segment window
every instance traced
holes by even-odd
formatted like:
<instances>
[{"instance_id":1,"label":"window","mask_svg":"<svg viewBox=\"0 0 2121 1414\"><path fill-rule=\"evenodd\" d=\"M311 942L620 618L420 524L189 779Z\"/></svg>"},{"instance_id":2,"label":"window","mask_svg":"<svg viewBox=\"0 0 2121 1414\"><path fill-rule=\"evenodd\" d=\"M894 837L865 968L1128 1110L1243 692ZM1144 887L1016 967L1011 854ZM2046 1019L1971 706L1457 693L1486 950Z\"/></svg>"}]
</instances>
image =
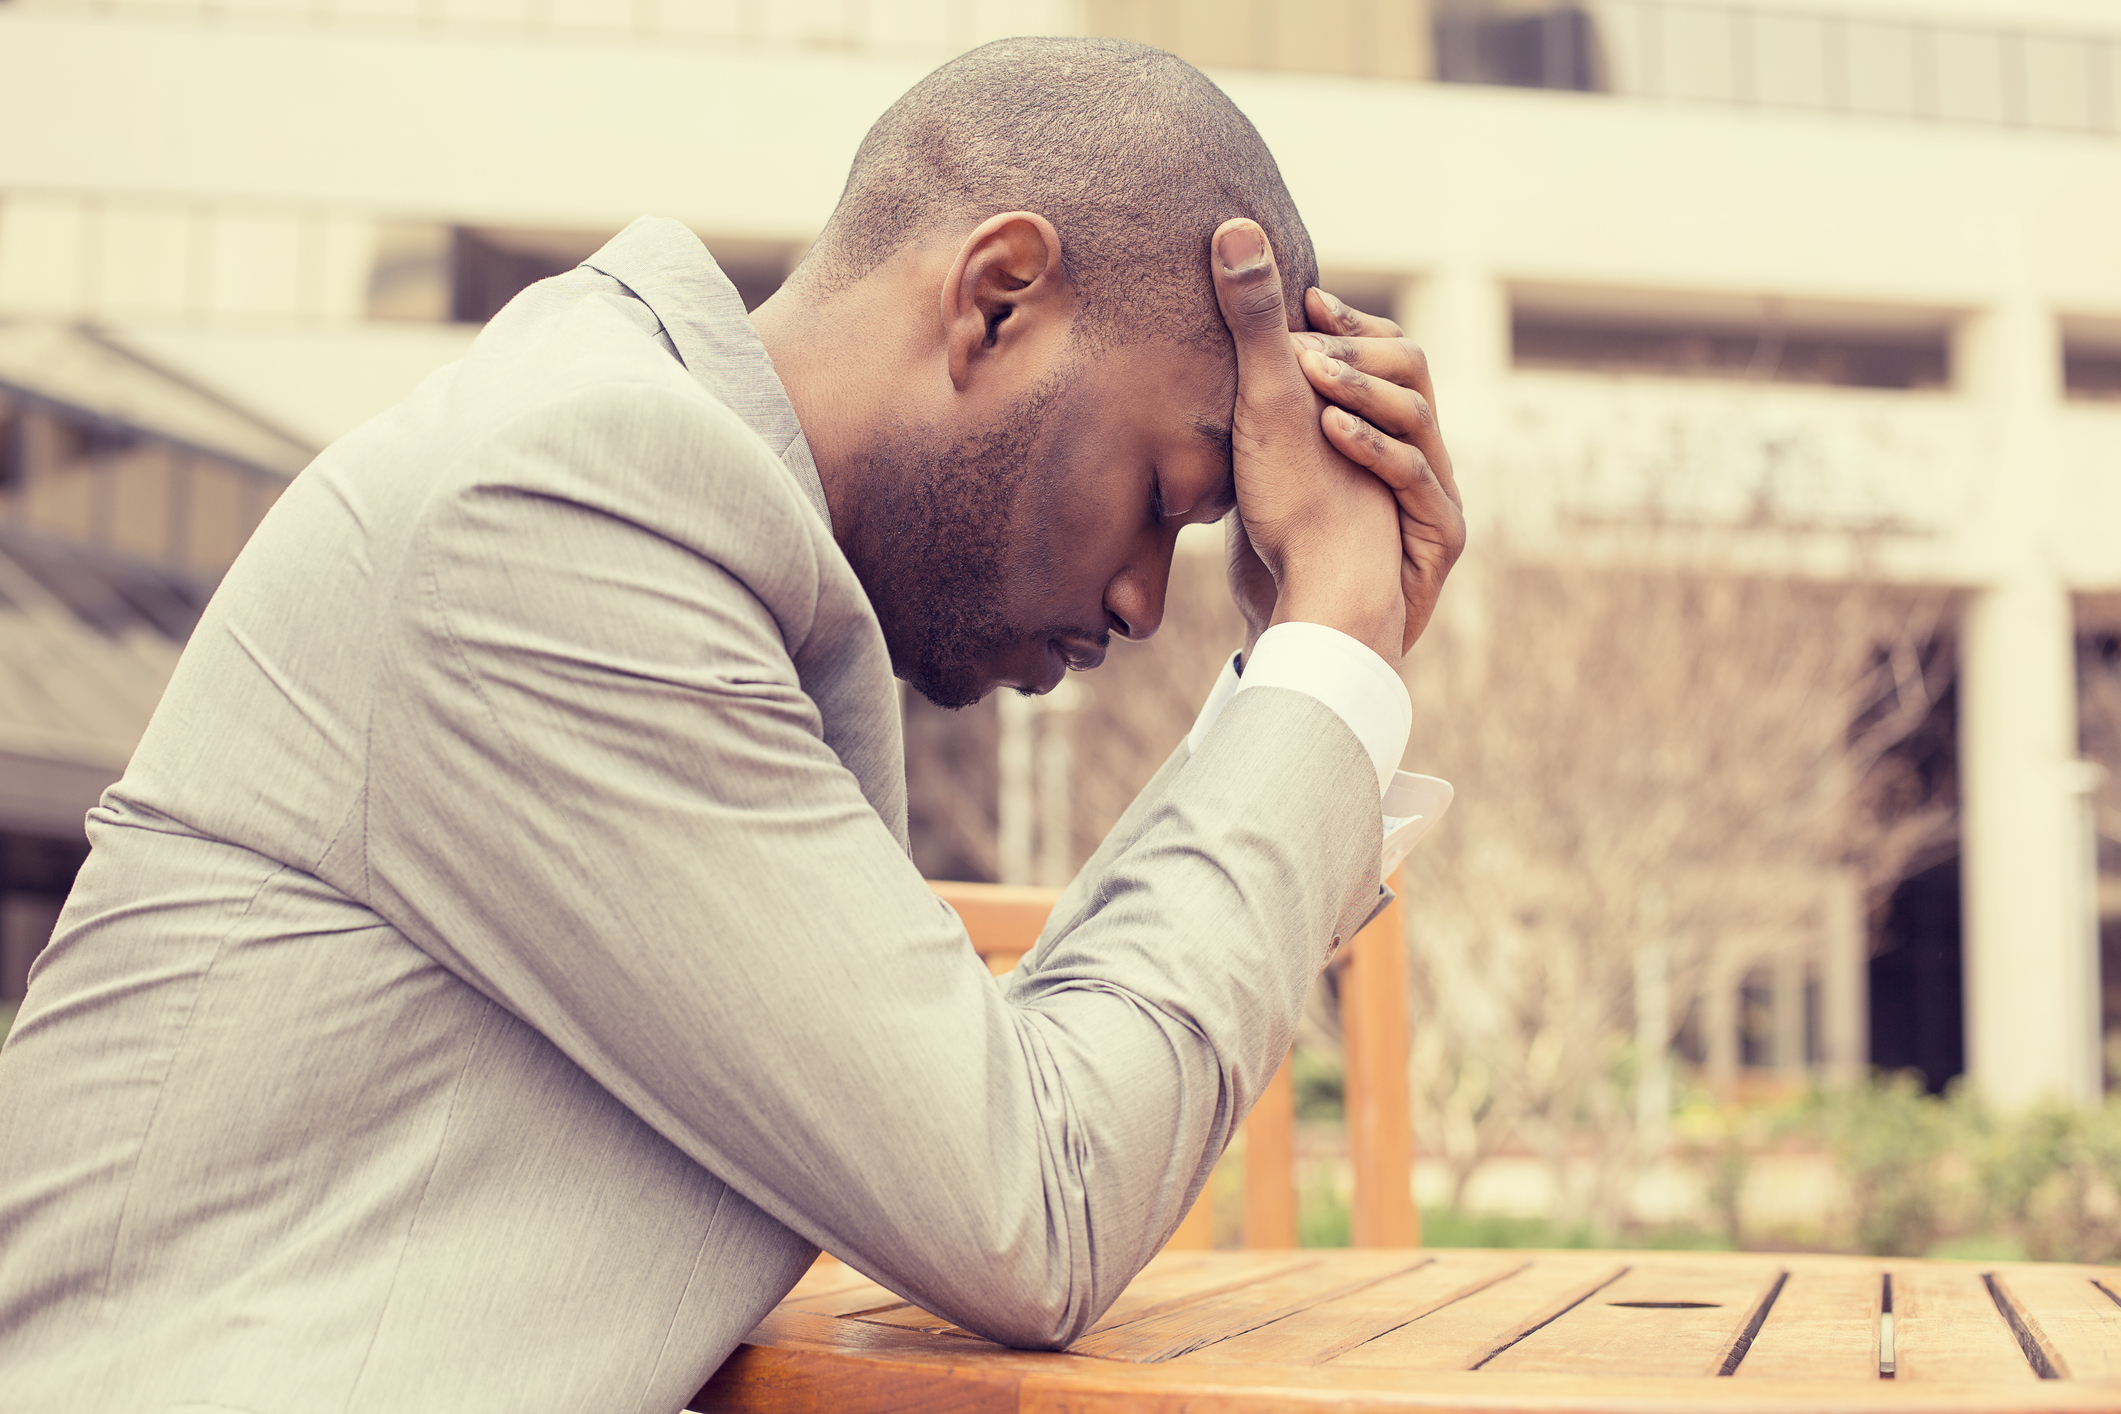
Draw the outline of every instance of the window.
<instances>
[{"instance_id":1,"label":"window","mask_svg":"<svg viewBox=\"0 0 2121 1414\"><path fill-rule=\"evenodd\" d=\"M612 233L457 228L453 234L450 255L450 316L460 322L484 323L531 283L573 270L604 244ZM788 243L750 240L718 240L709 242L710 249L749 310L754 309L778 289L792 267L795 248Z\"/></svg>"},{"instance_id":2,"label":"window","mask_svg":"<svg viewBox=\"0 0 2121 1414\"><path fill-rule=\"evenodd\" d=\"M2066 397L2075 400L2121 400L2121 342L2104 344L2066 339L2064 349L2064 384Z\"/></svg>"},{"instance_id":3,"label":"window","mask_svg":"<svg viewBox=\"0 0 2121 1414\"><path fill-rule=\"evenodd\" d=\"M1604 90L1604 66L1593 19L1578 3L1511 4L1498 0L1445 0L1436 8L1434 26L1438 77L1444 81L1584 91Z\"/></svg>"},{"instance_id":4,"label":"window","mask_svg":"<svg viewBox=\"0 0 2121 1414\"><path fill-rule=\"evenodd\" d=\"M23 486L27 479L25 419L16 405L9 401L0 400L0 493L12 492Z\"/></svg>"},{"instance_id":5,"label":"window","mask_svg":"<svg viewBox=\"0 0 2121 1414\"><path fill-rule=\"evenodd\" d=\"M1693 314L1660 308L1654 299L1635 311L1610 298L1602 307L1584 300L1559 306L1520 300L1512 310L1512 356L1518 367L1908 390L1945 388L1950 378L1949 329L1942 317L1911 316L1899 325L1875 319L1839 325L1814 310L1793 318L1766 301L1724 301L1725 308Z\"/></svg>"}]
</instances>

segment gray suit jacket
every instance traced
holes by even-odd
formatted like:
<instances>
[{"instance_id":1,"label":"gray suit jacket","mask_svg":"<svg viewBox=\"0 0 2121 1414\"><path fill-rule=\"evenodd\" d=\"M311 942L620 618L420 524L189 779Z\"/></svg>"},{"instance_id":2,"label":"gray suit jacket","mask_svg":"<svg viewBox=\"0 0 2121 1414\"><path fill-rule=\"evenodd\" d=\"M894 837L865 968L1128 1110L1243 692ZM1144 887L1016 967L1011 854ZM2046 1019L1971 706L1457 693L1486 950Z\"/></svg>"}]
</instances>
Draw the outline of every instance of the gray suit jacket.
<instances>
[{"instance_id":1,"label":"gray suit jacket","mask_svg":"<svg viewBox=\"0 0 2121 1414\"><path fill-rule=\"evenodd\" d=\"M1164 1241L1288 1044L1303 997L1334 942L1373 905L1378 841L1374 768L1340 717L1299 692L1241 693L1194 755L1170 761L1071 889L1039 949L998 984L909 862L896 693L876 618L834 539L802 432L730 285L682 227L644 219L577 271L532 288L407 402L332 446L288 489L223 583L124 778L89 817L93 850L0 1059L0 1396L7 1410L666 1411L678 1408L825 1245L922 1305L1005 1342L1055 1346L1085 1329Z\"/></svg>"}]
</instances>

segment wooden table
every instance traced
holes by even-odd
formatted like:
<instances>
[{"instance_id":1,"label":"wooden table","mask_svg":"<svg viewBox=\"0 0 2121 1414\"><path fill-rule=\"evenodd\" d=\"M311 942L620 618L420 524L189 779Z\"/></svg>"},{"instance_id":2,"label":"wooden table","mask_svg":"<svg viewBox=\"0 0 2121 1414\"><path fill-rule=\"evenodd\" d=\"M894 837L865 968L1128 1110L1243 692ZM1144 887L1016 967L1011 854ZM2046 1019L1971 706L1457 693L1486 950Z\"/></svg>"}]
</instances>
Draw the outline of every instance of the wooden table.
<instances>
[{"instance_id":1,"label":"wooden table","mask_svg":"<svg viewBox=\"0 0 2121 1414\"><path fill-rule=\"evenodd\" d=\"M1042 1414L1250 1414L1284 1410L1626 1411L1631 1410L2121 1410L2121 1269L2032 1264L1973 1264L1758 1254L1337 1249L1163 1254L1145 1270L1099 1324L1065 1353L1014 1352L974 1337L833 1262L820 1262L701 1392L693 1408L714 1411L1038 1411Z\"/></svg>"}]
</instances>

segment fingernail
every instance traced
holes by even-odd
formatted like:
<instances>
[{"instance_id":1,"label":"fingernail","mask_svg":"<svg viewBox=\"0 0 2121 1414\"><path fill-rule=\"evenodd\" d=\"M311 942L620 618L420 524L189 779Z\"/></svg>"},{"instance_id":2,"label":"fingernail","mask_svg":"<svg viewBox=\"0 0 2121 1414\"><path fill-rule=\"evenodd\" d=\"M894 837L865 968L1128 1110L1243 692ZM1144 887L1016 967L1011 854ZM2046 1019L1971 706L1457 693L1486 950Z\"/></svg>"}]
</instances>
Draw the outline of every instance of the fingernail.
<instances>
[{"instance_id":1,"label":"fingernail","mask_svg":"<svg viewBox=\"0 0 2121 1414\"><path fill-rule=\"evenodd\" d=\"M1264 265L1266 247L1263 232L1255 225L1246 224L1232 228L1224 233L1219 243L1219 255L1226 271L1233 274L1247 272Z\"/></svg>"},{"instance_id":2,"label":"fingernail","mask_svg":"<svg viewBox=\"0 0 2121 1414\"><path fill-rule=\"evenodd\" d=\"M1293 336L1299 345L1308 350L1322 353L1324 349L1323 341L1318 335L1307 333L1300 333Z\"/></svg>"},{"instance_id":3,"label":"fingernail","mask_svg":"<svg viewBox=\"0 0 2121 1414\"><path fill-rule=\"evenodd\" d=\"M1329 377L1339 378L1343 372L1345 366L1340 360L1326 355L1322 360L1324 370Z\"/></svg>"}]
</instances>

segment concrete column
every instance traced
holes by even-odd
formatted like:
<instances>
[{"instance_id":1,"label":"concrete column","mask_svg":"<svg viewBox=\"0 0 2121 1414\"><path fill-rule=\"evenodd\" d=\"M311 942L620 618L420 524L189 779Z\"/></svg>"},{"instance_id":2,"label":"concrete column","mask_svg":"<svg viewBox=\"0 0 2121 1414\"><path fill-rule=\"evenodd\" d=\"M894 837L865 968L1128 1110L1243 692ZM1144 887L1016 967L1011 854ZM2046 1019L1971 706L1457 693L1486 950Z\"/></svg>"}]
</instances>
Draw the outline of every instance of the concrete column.
<instances>
[{"instance_id":1,"label":"concrete column","mask_svg":"<svg viewBox=\"0 0 2121 1414\"><path fill-rule=\"evenodd\" d=\"M2028 291L2014 293L1965 324L1955 349L1963 390L1989 412L1994 447L1981 534L1994 551L1992 578L1971 597L1962 627L1959 702L1963 828L1964 984L1968 1069L1973 1082L1993 1103L2015 1109L2049 1096L2093 1104L2099 1096L2096 902L2091 833L2084 799L2086 770L2078 760L2073 602L2046 545L2046 530L2059 512L2044 446L2046 429L2060 395L2060 339L2055 317Z\"/></svg>"},{"instance_id":2,"label":"concrete column","mask_svg":"<svg viewBox=\"0 0 2121 1414\"><path fill-rule=\"evenodd\" d=\"M1007 884L1028 884L1034 882L1034 847L1035 825L1034 768L1037 701L1009 689L995 693L998 722L997 757L998 776L997 847L999 882Z\"/></svg>"},{"instance_id":3,"label":"concrete column","mask_svg":"<svg viewBox=\"0 0 2121 1414\"><path fill-rule=\"evenodd\" d=\"M1822 903L1821 996L1821 1059L1824 1078L1831 1083L1844 1084L1860 1077L1868 1063L1868 954L1861 890L1853 873L1838 872L1828 881Z\"/></svg>"},{"instance_id":4,"label":"concrete column","mask_svg":"<svg viewBox=\"0 0 2121 1414\"><path fill-rule=\"evenodd\" d=\"M1510 317L1508 291L1499 278L1472 259L1448 263L1400 287L1391 316L1422 346L1430 361L1438 415L1464 497L1471 545L1486 544L1502 515L1506 489L1494 472L1494 449L1500 444L1510 360ZM1457 567L1428 633L1404 665L1410 683L1452 680L1462 692L1477 692L1483 683L1489 635L1480 557L1475 553ZM1447 653L1457 658L1454 673L1422 672L1432 656Z\"/></svg>"},{"instance_id":5,"label":"concrete column","mask_svg":"<svg viewBox=\"0 0 2121 1414\"><path fill-rule=\"evenodd\" d=\"M1740 1062L1739 1021L1739 993L1745 969L1742 959L1725 958L1711 961L1700 998L1700 1022L1705 1062L1705 1079L1712 1094L1720 1103L1735 1100Z\"/></svg>"},{"instance_id":6,"label":"concrete column","mask_svg":"<svg viewBox=\"0 0 2121 1414\"><path fill-rule=\"evenodd\" d=\"M1496 439L1501 399L1510 366L1510 308L1507 288L1495 274L1471 260L1450 262L1402 286L1392 315L1406 333L1420 343L1429 358L1436 395L1437 413L1463 484L1470 462L1478 463ZM1469 514L1481 504L1478 498L1469 497Z\"/></svg>"},{"instance_id":7,"label":"concrete column","mask_svg":"<svg viewBox=\"0 0 2121 1414\"><path fill-rule=\"evenodd\" d=\"M1964 970L1968 1069L1974 1083L1994 1102L2014 1109L2050 1096L2091 1103L2099 1098L2097 932L2091 834L2084 796L2086 771L2076 758L2074 624L2070 595L2055 577L2024 573L1976 593L1964 622L1959 700L1963 824Z\"/></svg>"},{"instance_id":8,"label":"concrete column","mask_svg":"<svg viewBox=\"0 0 2121 1414\"><path fill-rule=\"evenodd\" d=\"M1636 954L1634 980L1637 1078L1636 1099L1638 1133L1644 1153L1662 1157L1668 1146L1672 1096L1670 1052L1671 1027L1670 974L1670 949L1661 943L1645 944Z\"/></svg>"},{"instance_id":9,"label":"concrete column","mask_svg":"<svg viewBox=\"0 0 2121 1414\"><path fill-rule=\"evenodd\" d=\"M1801 1081L1808 1070L1807 1042L1806 991L1808 976L1807 957L1803 952L1787 947L1773 958L1772 966L1773 1066L1785 1080Z\"/></svg>"},{"instance_id":10,"label":"concrete column","mask_svg":"<svg viewBox=\"0 0 2121 1414\"><path fill-rule=\"evenodd\" d=\"M1066 886L1075 873L1073 826L1074 724L1076 711L1086 690L1070 676L1039 702L1040 729L1037 756L1037 784L1039 823L1037 882L1050 887Z\"/></svg>"}]
</instances>

